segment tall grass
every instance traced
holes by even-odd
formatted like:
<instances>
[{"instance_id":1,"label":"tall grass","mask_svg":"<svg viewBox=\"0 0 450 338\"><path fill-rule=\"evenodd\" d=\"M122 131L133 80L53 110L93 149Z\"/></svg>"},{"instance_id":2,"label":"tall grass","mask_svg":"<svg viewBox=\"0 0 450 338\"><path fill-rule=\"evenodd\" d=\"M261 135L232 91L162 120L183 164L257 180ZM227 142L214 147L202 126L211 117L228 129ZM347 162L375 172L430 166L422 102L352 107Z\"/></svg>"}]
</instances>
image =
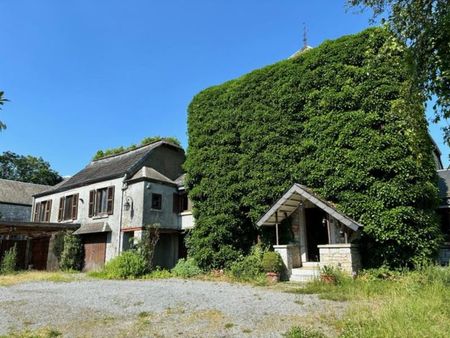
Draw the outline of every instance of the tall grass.
<instances>
[{"instance_id":1,"label":"tall grass","mask_svg":"<svg viewBox=\"0 0 450 338\"><path fill-rule=\"evenodd\" d=\"M308 283L305 288L297 289L292 292L299 293L318 293L320 298L338 301L351 301L351 304L344 318L334 323L341 333L341 337L450 337L450 267L427 267L410 272L391 272L384 270L376 270L368 271L354 280L350 278L343 278L335 285L326 284L319 281Z\"/></svg>"}]
</instances>

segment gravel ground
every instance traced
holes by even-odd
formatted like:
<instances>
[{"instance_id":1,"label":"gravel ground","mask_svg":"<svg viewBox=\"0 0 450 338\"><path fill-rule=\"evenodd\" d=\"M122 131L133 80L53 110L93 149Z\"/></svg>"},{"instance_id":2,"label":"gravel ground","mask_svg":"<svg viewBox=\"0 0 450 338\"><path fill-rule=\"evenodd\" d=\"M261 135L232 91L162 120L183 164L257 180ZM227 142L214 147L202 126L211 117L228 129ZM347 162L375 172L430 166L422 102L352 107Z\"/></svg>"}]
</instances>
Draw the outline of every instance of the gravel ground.
<instances>
[{"instance_id":1,"label":"gravel ground","mask_svg":"<svg viewBox=\"0 0 450 338\"><path fill-rule=\"evenodd\" d=\"M238 284L189 280L170 279L146 281L119 281L85 280L67 283L37 282L26 283L8 287L0 287L0 335L27 330L34 330L45 327L52 328L62 333L64 337L223 337L279 337L293 325L318 326L324 329L321 318L338 315L345 305L341 303L323 301L312 295L297 295L261 288Z\"/></svg>"}]
</instances>

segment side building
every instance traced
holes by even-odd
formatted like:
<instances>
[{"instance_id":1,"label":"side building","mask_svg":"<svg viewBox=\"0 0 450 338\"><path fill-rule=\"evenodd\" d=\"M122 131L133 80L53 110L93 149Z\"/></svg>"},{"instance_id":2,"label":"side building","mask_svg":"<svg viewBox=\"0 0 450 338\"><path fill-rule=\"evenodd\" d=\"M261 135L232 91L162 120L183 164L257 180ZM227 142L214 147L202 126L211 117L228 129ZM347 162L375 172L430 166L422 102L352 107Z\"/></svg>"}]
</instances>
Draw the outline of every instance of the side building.
<instances>
[{"instance_id":1,"label":"side building","mask_svg":"<svg viewBox=\"0 0 450 338\"><path fill-rule=\"evenodd\" d=\"M81 225L75 233L81 236L84 248L84 270L99 269L107 261L128 249L133 241L140 238L144 227L148 225L158 225L160 236L156 249L154 264L161 267L172 268L185 253L183 237L186 230L193 226L192 217L189 210L190 206L183 188L183 172L182 165L185 159L184 149L167 141L159 141L139 148L93 161L72 177L53 189L34 195L33 221L38 222L72 223Z\"/></svg>"}]
</instances>

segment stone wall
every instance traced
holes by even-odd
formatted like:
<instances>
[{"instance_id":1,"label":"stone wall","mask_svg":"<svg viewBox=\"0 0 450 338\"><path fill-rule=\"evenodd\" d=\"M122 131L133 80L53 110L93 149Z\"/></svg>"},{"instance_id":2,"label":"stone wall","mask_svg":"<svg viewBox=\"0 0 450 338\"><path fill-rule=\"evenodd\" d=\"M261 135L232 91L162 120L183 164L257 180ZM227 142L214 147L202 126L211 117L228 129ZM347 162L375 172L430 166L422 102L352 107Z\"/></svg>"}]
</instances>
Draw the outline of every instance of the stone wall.
<instances>
[{"instance_id":1,"label":"stone wall","mask_svg":"<svg viewBox=\"0 0 450 338\"><path fill-rule=\"evenodd\" d=\"M292 268L297 268L301 266L300 253L300 249L298 245L294 244L289 244L287 245L273 245L274 251L279 253L283 261L285 271L282 274L282 279L289 279L292 273Z\"/></svg>"},{"instance_id":2,"label":"stone wall","mask_svg":"<svg viewBox=\"0 0 450 338\"><path fill-rule=\"evenodd\" d=\"M31 215L31 205L21 205L4 203L0 203L0 212L1 218L2 220L11 221L30 221Z\"/></svg>"},{"instance_id":3,"label":"stone wall","mask_svg":"<svg viewBox=\"0 0 450 338\"><path fill-rule=\"evenodd\" d=\"M329 244L327 245L319 245L320 267L327 266L334 266L339 268L343 271L350 274L354 274L358 272L361 268L361 260L359 250L357 245L353 244Z\"/></svg>"}]
</instances>

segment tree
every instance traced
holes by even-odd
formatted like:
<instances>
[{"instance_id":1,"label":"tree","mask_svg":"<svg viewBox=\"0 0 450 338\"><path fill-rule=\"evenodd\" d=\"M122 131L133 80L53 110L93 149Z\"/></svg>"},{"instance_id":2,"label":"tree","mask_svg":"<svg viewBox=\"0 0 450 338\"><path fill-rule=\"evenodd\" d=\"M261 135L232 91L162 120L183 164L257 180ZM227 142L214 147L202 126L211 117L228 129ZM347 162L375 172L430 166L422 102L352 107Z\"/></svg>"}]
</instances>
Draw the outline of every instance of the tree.
<instances>
[{"instance_id":1,"label":"tree","mask_svg":"<svg viewBox=\"0 0 450 338\"><path fill-rule=\"evenodd\" d=\"M51 168L49 163L45 161L40 157L29 156L23 156L6 150L0 157L0 178L45 185L54 185L62 181L62 177L55 171Z\"/></svg>"},{"instance_id":2,"label":"tree","mask_svg":"<svg viewBox=\"0 0 450 338\"><path fill-rule=\"evenodd\" d=\"M450 118L450 2L446 0L347 0L351 6L371 7L375 18L386 12L387 18L387 25L397 38L408 46L410 51L409 61L411 70L416 83L427 95L427 99L437 98L434 108L435 112L435 122ZM444 141L450 145L450 126L444 128Z\"/></svg>"},{"instance_id":3,"label":"tree","mask_svg":"<svg viewBox=\"0 0 450 338\"><path fill-rule=\"evenodd\" d=\"M4 98L4 92L2 91L0 91L0 106L2 106L2 105L8 100ZM0 121L0 131L4 129L6 129L6 125ZM0 109L1 111L1 107L0 107Z\"/></svg>"},{"instance_id":4,"label":"tree","mask_svg":"<svg viewBox=\"0 0 450 338\"><path fill-rule=\"evenodd\" d=\"M436 170L432 155L432 144L427 129L421 92L414 87L404 59L406 47L395 39L385 28L372 28L357 34L326 42L291 59L254 71L239 78L205 90L195 96L189 107L188 124L189 144L185 166L187 174L187 189L193 204L196 223L187 240L188 253L205 269L229 264L241 253L247 253L256 236L255 223L293 183L304 184L349 216L363 224L362 247L371 251L363 257L369 258L371 265L407 266L433 256L439 246L441 236L435 213L437 203Z\"/></svg>"}]
</instances>

